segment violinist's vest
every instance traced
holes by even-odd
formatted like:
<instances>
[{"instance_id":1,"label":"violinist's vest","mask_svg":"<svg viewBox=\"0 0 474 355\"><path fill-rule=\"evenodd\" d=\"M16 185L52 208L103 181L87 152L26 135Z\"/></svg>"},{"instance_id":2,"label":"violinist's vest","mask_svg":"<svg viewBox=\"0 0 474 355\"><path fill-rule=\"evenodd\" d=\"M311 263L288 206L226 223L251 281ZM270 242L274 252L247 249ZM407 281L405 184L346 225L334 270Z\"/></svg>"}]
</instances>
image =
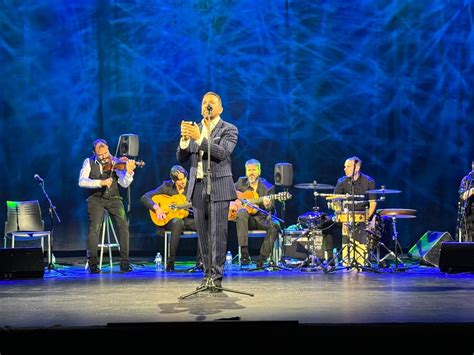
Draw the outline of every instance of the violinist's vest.
<instances>
[{"instance_id":1,"label":"violinist's vest","mask_svg":"<svg viewBox=\"0 0 474 355\"><path fill-rule=\"evenodd\" d=\"M121 198L119 191L118 182L117 183L118 177L114 170L112 173L108 172L104 172L101 174L100 168L100 164L95 160L95 156L91 156L89 160L91 170L89 176L90 179L96 179L105 180L110 177L113 179L112 185L108 189L105 187L94 189L87 189L88 194L89 192L89 197L92 196L108 198Z\"/></svg>"}]
</instances>

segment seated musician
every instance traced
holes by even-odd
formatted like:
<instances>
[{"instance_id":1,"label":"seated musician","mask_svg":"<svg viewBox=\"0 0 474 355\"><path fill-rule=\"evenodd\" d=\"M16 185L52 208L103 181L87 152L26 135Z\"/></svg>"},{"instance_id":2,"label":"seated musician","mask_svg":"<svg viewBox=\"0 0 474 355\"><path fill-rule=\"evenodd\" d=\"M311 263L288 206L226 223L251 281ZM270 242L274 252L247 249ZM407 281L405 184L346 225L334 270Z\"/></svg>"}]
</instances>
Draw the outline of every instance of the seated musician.
<instances>
[{"instance_id":1,"label":"seated musician","mask_svg":"<svg viewBox=\"0 0 474 355\"><path fill-rule=\"evenodd\" d=\"M461 241L466 242L474 242L474 212L473 208L474 194L474 161L472 161L472 169L470 173L463 177L458 191L459 195L458 214L457 232L460 233Z\"/></svg>"},{"instance_id":2,"label":"seated musician","mask_svg":"<svg viewBox=\"0 0 474 355\"><path fill-rule=\"evenodd\" d=\"M267 230L267 232L260 249L260 255L257 261L257 267L262 267L264 262L269 256L273 248L274 242L279 232L280 228L278 223L259 210L254 214L250 214L240 200L238 200L230 205L231 212L237 213L236 225L239 245L241 248L241 265L249 265L250 259L248 245L248 233L249 229ZM260 197L264 200L256 206L273 214L275 209L274 202L266 196L271 195L275 193L275 187L266 180L260 177L261 171L261 165L259 161L254 159L250 159L245 163L246 177L240 177L235 184L238 196L249 191L257 194L255 198Z\"/></svg>"},{"instance_id":3,"label":"seated musician","mask_svg":"<svg viewBox=\"0 0 474 355\"><path fill-rule=\"evenodd\" d=\"M180 165L176 165L171 168L170 173L171 180L166 180L157 188L144 194L141 198L141 202L151 211L156 215L157 221L162 223L157 224L157 234L164 237L165 230L171 231L170 255L166 267L166 271L174 271L176 255L179 243L180 236L182 235L183 230L189 230L196 231L195 219L189 216L183 218L175 217L168 221L168 217L159 203L154 202L162 199L165 204L168 196L183 195L183 202L185 202L188 172ZM199 244L197 250L197 261L196 266L199 268L201 264L201 257Z\"/></svg>"},{"instance_id":4,"label":"seated musician","mask_svg":"<svg viewBox=\"0 0 474 355\"><path fill-rule=\"evenodd\" d=\"M365 195L367 191L375 189L375 180L369 176L362 173L361 170L362 161L356 155L347 159L344 164L344 171L345 175L339 179L334 190L334 194L344 194ZM342 222L352 221L351 212L353 209L356 214L356 226L352 234L353 241L358 245L367 245L367 235L365 229L365 222L369 220L374 214L376 210L376 196L370 193L368 203L363 197L356 198L352 206L352 199L345 200L344 211L339 211ZM362 247L362 251L357 251L356 260L363 265L367 261L366 248ZM343 223L343 247L349 242L348 237L348 228L346 223ZM347 257L343 253L343 258ZM357 217L364 217L358 219Z\"/></svg>"}]
</instances>

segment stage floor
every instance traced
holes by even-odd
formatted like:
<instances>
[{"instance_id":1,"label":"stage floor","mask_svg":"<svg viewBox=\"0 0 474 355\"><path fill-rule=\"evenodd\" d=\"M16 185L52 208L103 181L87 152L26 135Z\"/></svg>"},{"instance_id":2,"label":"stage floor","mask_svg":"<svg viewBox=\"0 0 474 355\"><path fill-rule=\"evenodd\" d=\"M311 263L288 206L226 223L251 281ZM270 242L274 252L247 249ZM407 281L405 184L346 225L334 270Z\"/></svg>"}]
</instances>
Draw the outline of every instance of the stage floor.
<instances>
[{"instance_id":1,"label":"stage floor","mask_svg":"<svg viewBox=\"0 0 474 355\"><path fill-rule=\"evenodd\" d=\"M121 274L117 265L111 270L104 266L102 274L89 274L84 268L83 260L74 261L70 259L58 259L57 270L47 271L42 279L0 281L0 326L7 327L98 326L114 323L177 322L211 321L226 319L237 319L243 321L294 321L311 324L426 323L474 322L474 274L443 274L435 267L413 266L406 271L395 273L388 270L379 274L346 269L327 274L321 271L306 273L296 270L288 271L240 271L236 264L231 272L226 272L223 287L253 293L254 297L229 292L217 293L203 292L183 300L177 298L195 289L202 279L203 273L169 272L157 272L154 265L143 259L135 259L134 272ZM188 264L177 263L182 272Z\"/></svg>"}]
</instances>

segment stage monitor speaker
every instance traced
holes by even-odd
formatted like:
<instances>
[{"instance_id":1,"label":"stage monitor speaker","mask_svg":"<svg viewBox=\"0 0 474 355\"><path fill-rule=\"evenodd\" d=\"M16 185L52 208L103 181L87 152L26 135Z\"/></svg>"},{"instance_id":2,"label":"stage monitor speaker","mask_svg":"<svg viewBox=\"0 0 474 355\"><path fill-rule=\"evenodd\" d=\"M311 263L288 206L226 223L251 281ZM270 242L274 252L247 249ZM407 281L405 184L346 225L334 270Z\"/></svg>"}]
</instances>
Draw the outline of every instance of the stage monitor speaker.
<instances>
[{"instance_id":1,"label":"stage monitor speaker","mask_svg":"<svg viewBox=\"0 0 474 355\"><path fill-rule=\"evenodd\" d=\"M42 278L44 275L44 256L41 248L6 248L4 249L0 249L0 278L3 279L32 278Z\"/></svg>"},{"instance_id":2,"label":"stage monitor speaker","mask_svg":"<svg viewBox=\"0 0 474 355\"><path fill-rule=\"evenodd\" d=\"M139 152L139 139L138 135L132 134L122 134L119 139L117 151L118 151L118 156L126 156L134 158L138 156Z\"/></svg>"},{"instance_id":3,"label":"stage monitor speaker","mask_svg":"<svg viewBox=\"0 0 474 355\"><path fill-rule=\"evenodd\" d=\"M442 243L453 240L449 232L431 231L427 231L412 248L408 251L408 256L412 258L419 258L421 263L438 267L439 263L440 251Z\"/></svg>"},{"instance_id":4,"label":"stage monitor speaker","mask_svg":"<svg viewBox=\"0 0 474 355\"><path fill-rule=\"evenodd\" d=\"M292 186L293 184L293 167L291 163L277 163L274 168L274 179L275 185L280 186Z\"/></svg>"},{"instance_id":5,"label":"stage monitor speaker","mask_svg":"<svg viewBox=\"0 0 474 355\"><path fill-rule=\"evenodd\" d=\"M440 257L439 262L439 267L441 272L451 273L470 272L474 272L474 242L446 242L441 245Z\"/></svg>"}]
</instances>

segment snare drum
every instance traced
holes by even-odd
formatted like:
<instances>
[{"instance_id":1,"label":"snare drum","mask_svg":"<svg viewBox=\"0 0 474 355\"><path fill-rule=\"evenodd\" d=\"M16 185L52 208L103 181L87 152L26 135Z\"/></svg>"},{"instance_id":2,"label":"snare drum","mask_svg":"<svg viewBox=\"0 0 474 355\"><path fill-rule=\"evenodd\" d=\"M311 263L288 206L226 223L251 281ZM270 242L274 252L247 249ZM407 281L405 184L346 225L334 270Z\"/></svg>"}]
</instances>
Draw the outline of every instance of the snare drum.
<instances>
[{"instance_id":1,"label":"snare drum","mask_svg":"<svg viewBox=\"0 0 474 355\"><path fill-rule=\"evenodd\" d=\"M348 212L336 211L335 216L335 220L336 222L345 223L352 222L353 218L353 216L352 212ZM367 216L365 212L355 212L354 215L355 222L358 223L366 222Z\"/></svg>"},{"instance_id":2,"label":"snare drum","mask_svg":"<svg viewBox=\"0 0 474 355\"><path fill-rule=\"evenodd\" d=\"M305 228L310 229L316 228L320 228L326 219L326 214L322 212L306 212L298 217L298 224L299 224Z\"/></svg>"}]
</instances>

